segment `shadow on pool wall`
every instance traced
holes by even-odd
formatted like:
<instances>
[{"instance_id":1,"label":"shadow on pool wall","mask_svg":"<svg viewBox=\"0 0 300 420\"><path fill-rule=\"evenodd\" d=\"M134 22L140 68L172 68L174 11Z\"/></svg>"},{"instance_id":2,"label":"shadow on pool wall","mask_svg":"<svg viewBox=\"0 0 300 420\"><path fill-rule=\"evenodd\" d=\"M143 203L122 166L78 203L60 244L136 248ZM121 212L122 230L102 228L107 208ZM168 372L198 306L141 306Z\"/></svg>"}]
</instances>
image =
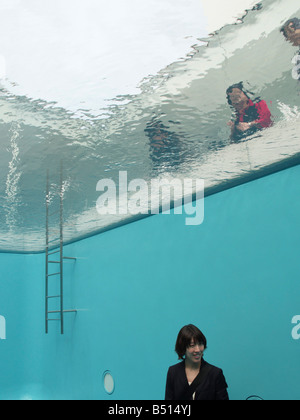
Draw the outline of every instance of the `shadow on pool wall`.
<instances>
[{"instance_id":1,"label":"shadow on pool wall","mask_svg":"<svg viewBox=\"0 0 300 420\"><path fill-rule=\"evenodd\" d=\"M292 338L292 318L300 313L299 253L300 231L299 217L300 211L300 166L291 168L206 198L204 223L196 227L185 226L185 215L157 215L66 246L65 255L77 256L77 262L65 266L65 307L72 305L78 309L77 315L66 314L65 336L60 336L59 325L51 324L49 334L45 336L44 303L44 255L26 255L0 254L1 274L0 315L6 319L6 340L0 340L0 399L110 399L115 400L163 399L167 368L178 361L173 348L178 331L184 324L193 323L203 330L209 340L205 360L222 368L229 385L230 398L244 400L252 394L265 399L298 399L300 367L298 360L300 342ZM104 377L109 393L104 390Z\"/></svg>"}]
</instances>

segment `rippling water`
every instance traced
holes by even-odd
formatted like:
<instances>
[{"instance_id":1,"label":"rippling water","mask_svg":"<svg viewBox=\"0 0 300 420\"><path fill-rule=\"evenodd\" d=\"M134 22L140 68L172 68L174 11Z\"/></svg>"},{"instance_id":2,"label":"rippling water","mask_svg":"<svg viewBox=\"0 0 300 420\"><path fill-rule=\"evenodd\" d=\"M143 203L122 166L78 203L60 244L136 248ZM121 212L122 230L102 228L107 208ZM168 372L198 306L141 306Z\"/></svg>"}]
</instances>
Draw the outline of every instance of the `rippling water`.
<instances>
[{"instance_id":1,"label":"rippling water","mask_svg":"<svg viewBox=\"0 0 300 420\"><path fill-rule=\"evenodd\" d=\"M199 41L185 58L171 64L158 73L143 80L138 93L117 97L97 113L83 108L74 113L50 103L12 94L7 86L1 90L0 101L1 164L0 207L0 249L7 251L39 251L45 248L45 197L46 173L49 168L53 209L57 203L54 197L58 190L61 159L64 167L64 203L65 241L73 240L127 220L130 216L107 215L101 217L96 210L96 201L99 195L96 191L97 180L109 177L118 183L119 171L127 171L129 180L140 178L148 182L154 178L165 177L182 179L189 177L205 179L207 188L261 169L272 164L297 155L300 151L299 134L300 116L299 83L292 78L292 59L296 52L295 48L286 43L279 31L280 26L291 16L300 16L298 2L293 0L264 0L234 25L225 26L206 40ZM226 101L225 90L232 84L242 81L254 97L259 96L269 104L275 125L242 144L230 144L227 122L231 117L232 112Z\"/></svg>"}]
</instances>

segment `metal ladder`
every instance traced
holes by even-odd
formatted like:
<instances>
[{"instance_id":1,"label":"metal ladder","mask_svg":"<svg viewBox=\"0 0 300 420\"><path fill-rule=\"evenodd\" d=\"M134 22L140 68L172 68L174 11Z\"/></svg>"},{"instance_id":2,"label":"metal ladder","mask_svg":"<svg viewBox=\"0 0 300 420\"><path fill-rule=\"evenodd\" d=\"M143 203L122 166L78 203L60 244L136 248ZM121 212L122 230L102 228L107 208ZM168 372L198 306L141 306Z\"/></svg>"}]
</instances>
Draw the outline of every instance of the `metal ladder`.
<instances>
[{"instance_id":1,"label":"metal ladder","mask_svg":"<svg viewBox=\"0 0 300 420\"><path fill-rule=\"evenodd\" d=\"M64 334L64 314L69 313L77 313L77 310L64 310L64 296L63 279L64 281L63 270L64 260L76 260L76 258L66 257L63 254L63 198L64 194L63 185L63 172L62 165L61 163L60 184L60 190L59 194L60 198L59 210L54 211L51 215L50 210L51 205L50 200L49 169L47 172L46 199L46 247L45 251L46 259L45 282L45 321L46 335L49 331L49 322L55 321L60 322L61 334ZM52 231L49 226L49 218L54 215L59 214L59 233L59 237L51 240L50 235ZM60 290L59 295L49 295L49 282L55 281L59 276L59 288ZM49 300L59 300L59 310L49 310ZM59 267L58 271L54 269L55 273L51 273L50 267L54 265ZM51 243L59 240L59 245L51 249ZM57 315L58 317L52 319L51 315ZM52 255L56 255L59 257L53 259ZM49 252L50 248L52 252Z\"/></svg>"}]
</instances>

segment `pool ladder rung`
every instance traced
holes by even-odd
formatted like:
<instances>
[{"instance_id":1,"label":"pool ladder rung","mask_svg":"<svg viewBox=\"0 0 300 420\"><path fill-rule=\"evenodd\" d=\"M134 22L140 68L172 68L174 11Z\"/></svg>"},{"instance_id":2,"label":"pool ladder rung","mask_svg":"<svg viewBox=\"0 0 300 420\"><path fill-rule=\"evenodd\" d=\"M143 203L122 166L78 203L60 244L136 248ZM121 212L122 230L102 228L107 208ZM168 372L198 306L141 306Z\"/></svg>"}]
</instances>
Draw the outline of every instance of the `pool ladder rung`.
<instances>
[{"instance_id":1,"label":"pool ladder rung","mask_svg":"<svg viewBox=\"0 0 300 420\"><path fill-rule=\"evenodd\" d=\"M48 253L48 256L59 253L61 251L59 250L56 251Z\"/></svg>"}]
</instances>

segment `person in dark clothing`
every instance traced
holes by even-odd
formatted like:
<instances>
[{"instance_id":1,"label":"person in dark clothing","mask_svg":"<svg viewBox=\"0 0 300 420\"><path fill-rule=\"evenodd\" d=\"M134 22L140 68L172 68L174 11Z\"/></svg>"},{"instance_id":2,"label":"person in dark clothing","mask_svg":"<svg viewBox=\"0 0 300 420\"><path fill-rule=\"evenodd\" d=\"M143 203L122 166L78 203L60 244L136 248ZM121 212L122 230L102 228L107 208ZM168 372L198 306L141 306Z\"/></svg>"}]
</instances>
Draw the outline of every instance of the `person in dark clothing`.
<instances>
[{"instance_id":1,"label":"person in dark clothing","mask_svg":"<svg viewBox=\"0 0 300 420\"><path fill-rule=\"evenodd\" d=\"M296 47L300 46L300 19L296 18L295 18L288 20L280 30L281 31L288 42L292 43L292 45Z\"/></svg>"},{"instance_id":2,"label":"person in dark clothing","mask_svg":"<svg viewBox=\"0 0 300 420\"><path fill-rule=\"evenodd\" d=\"M288 20L280 30L283 34L286 40L296 47L300 47L300 19L296 18L295 18ZM300 48L298 52L298 53L293 60L293 62L295 66L292 73L294 79L300 81Z\"/></svg>"},{"instance_id":3,"label":"person in dark clothing","mask_svg":"<svg viewBox=\"0 0 300 420\"><path fill-rule=\"evenodd\" d=\"M231 127L231 140L234 142L238 142L246 137L272 125L271 113L266 102L266 101L258 99L252 101L244 89L242 81L229 87L226 92L228 104L234 108L236 115L235 121L231 121L227 124Z\"/></svg>"},{"instance_id":4,"label":"person in dark clothing","mask_svg":"<svg viewBox=\"0 0 300 420\"><path fill-rule=\"evenodd\" d=\"M147 125L146 129L144 131L146 135L149 139L150 149L150 157L153 164L153 168L155 171L167 168L169 169L173 168L177 169L184 160L184 155L183 151L182 144L178 135L173 132L159 120L154 117Z\"/></svg>"},{"instance_id":5,"label":"person in dark clothing","mask_svg":"<svg viewBox=\"0 0 300 420\"><path fill-rule=\"evenodd\" d=\"M195 326L190 324L182 328L179 333L177 338L175 350L177 352L179 359L183 361L169 368L167 376L165 395L165 400L229 400L227 389L228 387L224 376L222 370L204 361L203 354L207 346L207 342L205 337L201 331Z\"/></svg>"}]
</instances>

